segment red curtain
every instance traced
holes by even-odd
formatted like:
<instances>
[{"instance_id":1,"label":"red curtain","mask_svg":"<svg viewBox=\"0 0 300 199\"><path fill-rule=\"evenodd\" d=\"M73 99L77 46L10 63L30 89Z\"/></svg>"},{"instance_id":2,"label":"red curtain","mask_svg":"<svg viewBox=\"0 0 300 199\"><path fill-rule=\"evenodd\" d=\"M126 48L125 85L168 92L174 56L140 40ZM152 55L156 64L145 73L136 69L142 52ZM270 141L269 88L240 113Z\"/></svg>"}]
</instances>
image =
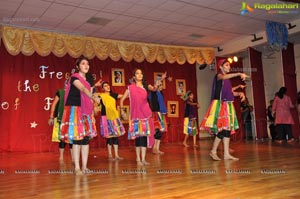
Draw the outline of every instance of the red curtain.
<instances>
[{"instance_id":1,"label":"red curtain","mask_svg":"<svg viewBox=\"0 0 300 199\"><path fill-rule=\"evenodd\" d=\"M264 83L264 79L262 63L261 52L257 51L252 48L249 47L250 65L252 69L254 68L257 70L251 70L252 85L253 89L254 107L256 130L257 134L257 138L267 138L268 136L267 131L267 127L266 106L265 98Z\"/></svg>"},{"instance_id":2,"label":"red curtain","mask_svg":"<svg viewBox=\"0 0 300 199\"><path fill-rule=\"evenodd\" d=\"M75 65L75 59L66 54L64 57L57 57L52 54L45 57L40 56L35 53L29 57L22 54L15 56L8 54L2 42L0 49L0 98L0 125L2 129L0 133L0 150L11 151L26 151L31 152L50 151L57 150L58 144L51 142L52 127L49 127L47 123L50 113L49 109L52 102L49 98L54 98L57 89L62 88L66 79ZM163 142L177 142L183 138L183 102L176 93L175 79L186 79L186 89L190 90L196 94L196 69L195 65L186 64L182 65L166 63L165 64L142 62L143 63L132 62L128 63L122 60L115 62L110 59L102 61L97 58L90 60L91 70L97 80L99 80L101 72L105 81L111 82L112 77L111 72L111 68L119 68L124 69L126 85L128 85L128 79L132 77L132 71L135 67L139 67L143 69L146 78L149 83L153 84L154 78L154 72L168 72L168 76L173 77L171 81L166 80L166 90L163 91L165 98L165 102L170 101L179 101L179 118L168 118L169 130L163 137ZM105 140L98 136L91 141L91 147L105 147ZM112 88L114 92L123 94L127 86L116 86ZM120 145L133 145L133 141L128 141L126 135L120 139ZM99 130L99 115L97 118L97 126ZM129 104L129 100L125 100L125 105ZM41 73L43 68L46 73ZM34 129L35 122L37 124Z\"/></svg>"},{"instance_id":3,"label":"red curtain","mask_svg":"<svg viewBox=\"0 0 300 199\"><path fill-rule=\"evenodd\" d=\"M234 106L236 111L237 119L238 117L239 128L236 132L231 138L232 141L238 141L244 138L244 132L241 113L240 106L241 108L241 102L239 97L235 97L234 102ZM243 60L242 58L238 58L238 62L235 62L231 63L231 73L239 72L243 72ZM244 84L240 78L238 77L230 79L233 87L238 86L236 85ZM216 57L216 62L217 64L220 59L227 59L227 57ZM243 92L243 90L239 89L237 89L236 92Z\"/></svg>"},{"instance_id":4,"label":"red curtain","mask_svg":"<svg viewBox=\"0 0 300 199\"><path fill-rule=\"evenodd\" d=\"M291 99L293 104L296 104L297 98L297 89L296 70L295 63L294 50L294 46L292 43L288 43L288 46L286 50L282 50L282 60L283 70L284 82L285 86L287 89L287 94ZM293 109L292 112L293 118L295 122L295 123L292 127L294 137L297 138L299 137L299 122L297 113L296 109Z\"/></svg>"}]
</instances>

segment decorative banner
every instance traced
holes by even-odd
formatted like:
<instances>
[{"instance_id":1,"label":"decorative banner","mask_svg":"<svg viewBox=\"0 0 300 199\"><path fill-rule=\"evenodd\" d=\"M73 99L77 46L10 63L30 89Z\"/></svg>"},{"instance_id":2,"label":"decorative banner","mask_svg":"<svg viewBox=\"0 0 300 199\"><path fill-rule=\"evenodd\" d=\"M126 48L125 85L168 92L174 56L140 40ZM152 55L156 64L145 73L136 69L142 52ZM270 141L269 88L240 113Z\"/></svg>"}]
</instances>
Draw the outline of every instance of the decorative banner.
<instances>
[{"instance_id":1,"label":"decorative banner","mask_svg":"<svg viewBox=\"0 0 300 199\"><path fill-rule=\"evenodd\" d=\"M157 62L162 64L166 62L175 63L182 65L186 63L193 64L197 63L201 64L205 62L208 64L212 64L214 57L214 49L210 47L186 47L144 43L120 41L116 40L104 39L89 37L82 37L78 36L44 32L40 31L15 28L15 27L2 26L0 31L2 34L2 40L8 52L12 55L17 55L21 52L25 55L29 56L35 52L42 56L46 56L52 53L59 57L63 57L67 52L72 58L77 58L82 55L90 59L94 58L96 55L100 60L104 60L110 57L113 61L118 61L122 58L126 62L136 61L136 62L140 63L144 61L151 63Z\"/></svg>"}]
</instances>

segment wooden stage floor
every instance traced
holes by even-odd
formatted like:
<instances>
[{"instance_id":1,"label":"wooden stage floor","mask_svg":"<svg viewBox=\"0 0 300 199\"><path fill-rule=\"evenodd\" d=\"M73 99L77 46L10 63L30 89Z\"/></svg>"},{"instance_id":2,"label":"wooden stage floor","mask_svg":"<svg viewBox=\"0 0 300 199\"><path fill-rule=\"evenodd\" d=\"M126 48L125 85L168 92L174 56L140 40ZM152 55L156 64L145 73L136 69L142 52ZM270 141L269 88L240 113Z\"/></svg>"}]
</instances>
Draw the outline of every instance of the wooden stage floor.
<instances>
[{"instance_id":1,"label":"wooden stage floor","mask_svg":"<svg viewBox=\"0 0 300 199\"><path fill-rule=\"evenodd\" d=\"M0 198L28 198L32 199L41 198L45 199L62 198L136 198L202 198L211 199L215 198L228 199L260 198L265 199L300 198L300 146L299 142L279 144L267 141L263 142L247 141L232 143L230 147L235 150L234 155L241 159L237 161L214 161L209 157L208 153L212 143L210 139L200 140L200 147L196 148L191 147L185 148L179 144L163 144L161 148L166 153L162 155L154 155L148 151L146 159L152 164L144 167L137 167L135 160L135 151L133 146L127 147L120 147L120 154L126 159L118 161L107 161L106 149L91 149L88 166L95 173L91 175L77 176L71 173L73 168L70 158L69 153L65 153L65 163L59 164L57 152L41 153L10 153L4 152L0 153ZM223 152L219 150L220 157Z\"/></svg>"}]
</instances>

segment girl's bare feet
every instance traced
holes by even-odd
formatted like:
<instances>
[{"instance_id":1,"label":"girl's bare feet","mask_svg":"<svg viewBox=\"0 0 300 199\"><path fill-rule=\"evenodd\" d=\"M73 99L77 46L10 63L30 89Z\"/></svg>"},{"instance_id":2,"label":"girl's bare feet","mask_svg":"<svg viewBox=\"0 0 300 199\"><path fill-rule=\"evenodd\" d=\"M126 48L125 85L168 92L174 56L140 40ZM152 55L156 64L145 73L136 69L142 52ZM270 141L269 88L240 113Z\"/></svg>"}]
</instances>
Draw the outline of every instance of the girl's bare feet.
<instances>
[{"instance_id":1,"label":"girl's bare feet","mask_svg":"<svg viewBox=\"0 0 300 199\"><path fill-rule=\"evenodd\" d=\"M137 165L139 166L143 166L143 163L139 160L137 160Z\"/></svg>"},{"instance_id":2,"label":"girl's bare feet","mask_svg":"<svg viewBox=\"0 0 300 199\"><path fill-rule=\"evenodd\" d=\"M163 153L165 152L159 151L157 152L161 155L165 154Z\"/></svg>"},{"instance_id":3,"label":"girl's bare feet","mask_svg":"<svg viewBox=\"0 0 300 199\"><path fill-rule=\"evenodd\" d=\"M82 171L79 169L75 169L74 173L75 173L76 176L80 176L83 175Z\"/></svg>"},{"instance_id":4,"label":"girl's bare feet","mask_svg":"<svg viewBox=\"0 0 300 199\"><path fill-rule=\"evenodd\" d=\"M108 160L113 161L115 160L112 156L108 156Z\"/></svg>"},{"instance_id":5,"label":"girl's bare feet","mask_svg":"<svg viewBox=\"0 0 300 199\"><path fill-rule=\"evenodd\" d=\"M231 155L226 155L228 156L224 156L224 160L239 160L239 158L237 158Z\"/></svg>"},{"instance_id":6,"label":"girl's bare feet","mask_svg":"<svg viewBox=\"0 0 300 199\"><path fill-rule=\"evenodd\" d=\"M150 163L145 161L146 160L142 161L142 164L145 165L150 165Z\"/></svg>"},{"instance_id":7,"label":"girl's bare feet","mask_svg":"<svg viewBox=\"0 0 300 199\"><path fill-rule=\"evenodd\" d=\"M217 153L211 152L209 154L212 159L216 161L220 161L221 160L218 156Z\"/></svg>"},{"instance_id":8,"label":"girl's bare feet","mask_svg":"<svg viewBox=\"0 0 300 199\"><path fill-rule=\"evenodd\" d=\"M189 145L187 143L183 142L183 144L185 147L189 147Z\"/></svg>"}]
</instances>

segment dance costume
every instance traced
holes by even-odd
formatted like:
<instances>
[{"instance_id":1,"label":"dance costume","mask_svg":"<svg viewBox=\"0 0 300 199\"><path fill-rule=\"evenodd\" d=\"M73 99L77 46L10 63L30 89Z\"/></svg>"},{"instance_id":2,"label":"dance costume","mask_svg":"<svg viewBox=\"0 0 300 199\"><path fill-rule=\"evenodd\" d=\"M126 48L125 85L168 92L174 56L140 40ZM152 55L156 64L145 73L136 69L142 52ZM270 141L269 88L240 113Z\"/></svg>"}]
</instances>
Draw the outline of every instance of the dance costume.
<instances>
[{"instance_id":1,"label":"dance costume","mask_svg":"<svg viewBox=\"0 0 300 199\"><path fill-rule=\"evenodd\" d=\"M74 73L71 77L66 87L65 98L65 104L64 111L62 119L61 128L61 139L67 143L82 144L88 144L89 139L93 138L97 135L96 131L95 120L93 114L92 115L93 109L93 103L91 99L84 93L79 91L73 84L74 80L78 80L90 91L92 86L82 77L78 73Z\"/></svg>"},{"instance_id":2,"label":"dance costume","mask_svg":"<svg viewBox=\"0 0 300 199\"><path fill-rule=\"evenodd\" d=\"M191 105L188 103L189 99L187 99L184 104L185 109L184 116L184 122L183 127L184 127L183 131L185 135L189 135L193 136L197 134L198 133L197 120L197 116L196 118L197 112L197 106L193 105Z\"/></svg>"},{"instance_id":3,"label":"dance costume","mask_svg":"<svg viewBox=\"0 0 300 199\"><path fill-rule=\"evenodd\" d=\"M164 102L164 98L162 93L161 91L157 91L155 92L150 92L149 97L150 106L153 113L153 120L154 124L155 132L154 138L160 140L161 140L162 134L163 132L167 132L167 124L166 119L167 109Z\"/></svg>"},{"instance_id":4,"label":"dance costume","mask_svg":"<svg viewBox=\"0 0 300 199\"><path fill-rule=\"evenodd\" d=\"M59 148L64 149L65 147L65 142L60 139L60 127L63 114L64 110L64 97L65 93L64 89L59 89L56 94L56 95L59 99L58 103L56 105L54 113L53 127L52 138L52 142L60 142L59 144ZM71 150L72 147L72 144L69 144Z\"/></svg>"},{"instance_id":5,"label":"dance costume","mask_svg":"<svg viewBox=\"0 0 300 199\"><path fill-rule=\"evenodd\" d=\"M228 131L230 134L224 137L228 137L236 132L234 131L239 128L238 122L233 102L234 100L234 96L232 91L232 87L231 83L229 79L219 80L217 78L218 73L214 79L213 83L212 92L212 101L206 114L200 126L200 130L207 130L211 133L216 134L222 133Z\"/></svg>"},{"instance_id":6,"label":"dance costume","mask_svg":"<svg viewBox=\"0 0 300 199\"><path fill-rule=\"evenodd\" d=\"M147 145L147 138L152 132L152 136L153 134L154 128L152 116L152 112L150 108L149 104L147 100L147 91L144 87L140 87L133 83L129 86L128 87L130 103L130 115L129 122L128 139L135 139L141 137L141 139L136 140L136 145L143 146ZM149 146L152 146L152 140L149 144Z\"/></svg>"},{"instance_id":7,"label":"dance costume","mask_svg":"<svg viewBox=\"0 0 300 199\"><path fill-rule=\"evenodd\" d=\"M59 89L56 93L56 95L59 99L58 103L56 105L54 113L53 127L52 136L52 142L61 142L60 137L60 126L63 113L64 109L64 93L65 95L64 89Z\"/></svg>"},{"instance_id":8,"label":"dance costume","mask_svg":"<svg viewBox=\"0 0 300 199\"><path fill-rule=\"evenodd\" d=\"M116 102L118 95L118 94L111 92L109 94L105 93L96 93L95 95L100 97L101 99L101 115L100 120L101 136L105 137L106 138L116 138L125 134L125 130L123 125L120 119L118 111L116 109ZM113 143L117 143L117 140L116 142Z\"/></svg>"}]
</instances>

